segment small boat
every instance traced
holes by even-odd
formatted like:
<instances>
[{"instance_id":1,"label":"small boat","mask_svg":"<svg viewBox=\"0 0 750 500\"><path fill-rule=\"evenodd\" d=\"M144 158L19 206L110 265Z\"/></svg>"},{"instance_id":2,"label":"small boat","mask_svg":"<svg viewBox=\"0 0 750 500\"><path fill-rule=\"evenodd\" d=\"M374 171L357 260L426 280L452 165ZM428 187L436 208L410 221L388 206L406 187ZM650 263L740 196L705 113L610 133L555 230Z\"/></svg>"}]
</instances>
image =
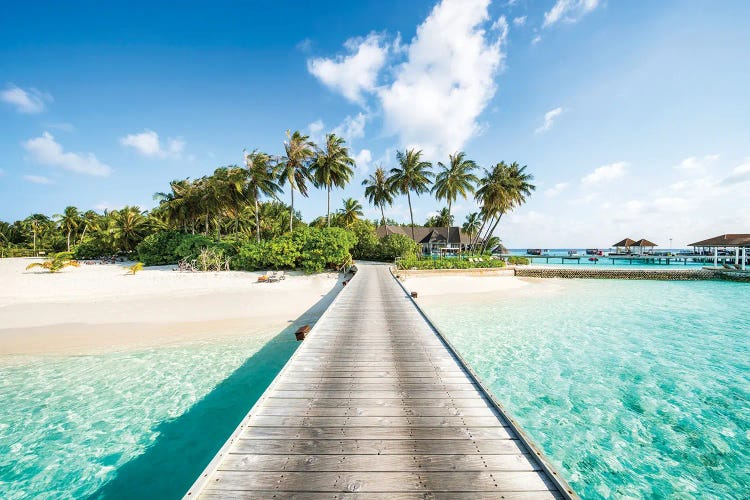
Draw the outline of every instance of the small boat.
<instances>
[{"instance_id":1,"label":"small boat","mask_svg":"<svg viewBox=\"0 0 750 500\"><path fill-rule=\"evenodd\" d=\"M542 255L542 250L540 249L528 249L527 251L527 255L535 255L537 256Z\"/></svg>"},{"instance_id":2,"label":"small boat","mask_svg":"<svg viewBox=\"0 0 750 500\"><path fill-rule=\"evenodd\" d=\"M593 262L598 262L599 259L596 257L591 257L587 259L590 261Z\"/></svg>"}]
</instances>

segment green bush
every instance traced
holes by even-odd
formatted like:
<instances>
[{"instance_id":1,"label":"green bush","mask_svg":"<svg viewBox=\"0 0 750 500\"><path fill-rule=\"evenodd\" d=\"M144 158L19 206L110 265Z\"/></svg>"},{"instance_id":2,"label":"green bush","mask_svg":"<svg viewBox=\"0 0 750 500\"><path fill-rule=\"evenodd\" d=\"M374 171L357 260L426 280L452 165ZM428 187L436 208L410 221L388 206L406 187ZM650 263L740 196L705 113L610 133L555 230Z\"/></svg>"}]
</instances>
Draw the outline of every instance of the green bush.
<instances>
[{"instance_id":1,"label":"green bush","mask_svg":"<svg viewBox=\"0 0 750 500\"><path fill-rule=\"evenodd\" d=\"M508 264L515 265L526 265L530 264L530 260L528 258L520 256L511 256L509 257L508 258Z\"/></svg>"},{"instance_id":2,"label":"green bush","mask_svg":"<svg viewBox=\"0 0 750 500\"><path fill-rule=\"evenodd\" d=\"M177 251L178 247L182 241L185 234L174 231L166 231L152 234L146 237L136 248L138 255L138 260L142 262L147 266L171 264L177 263L181 258Z\"/></svg>"},{"instance_id":3,"label":"green bush","mask_svg":"<svg viewBox=\"0 0 750 500\"><path fill-rule=\"evenodd\" d=\"M73 254L75 259L96 259L105 256L112 255L114 252L111 246L98 236L93 238L87 238L75 247Z\"/></svg>"},{"instance_id":4,"label":"green bush","mask_svg":"<svg viewBox=\"0 0 750 500\"><path fill-rule=\"evenodd\" d=\"M192 260L197 258L200 254L202 249L207 248L213 248L215 244L213 239L204 235L198 234L179 234L179 242L173 251L178 256L178 260L186 259L187 260Z\"/></svg>"},{"instance_id":5,"label":"green bush","mask_svg":"<svg viewBox=\"0 0 750 500\"><path fill-rule=\"evenodd\" d=\"M357 242L352 249L352 255L354 259L373 260L382 260L382 253L379 239L377 237L375 228L371 222L360 220L350 225L348 229L353 232L357 239Z\"/></svg>"},{"instance_id":6,"label":"green bush","mask_svg":"<svg viewBox=\"0 0 750 500\"><path fill-rule=\"evenodd\" d=\"M398 257L405 258L416 257L420 250L420 245L413 241L410 237L399 234L390 234L381 239L379 245L379 260L392 260Z\"/></svg>"},{"instance_id":7,"label":"green bush","mask_svg":"<svg viewBox=\"0 0 750 500\"><path fill-rule=\"evenodd\" d=\"M450 258L436 259L422 259L413 257L402 259L397 261L397 267L400 269L415 269L419 270L438 269L464 269L487 268L497 268L504 267L505 263L501 260L487 258L472 262L467 259Z\"/></svg>"},{"instance_id":8,"label":"green bush","mask_svg":"<svg viewBox=\"0 0 750 500\"><path fill-rule=\"evenodd\" d=\"M356 236L350 231L335 227L331 227L318 230L310 228L303 232L302 237L300 266L306 273L320 272L327 268L338 268L351 260L351 250L357 242Z\"/></svg>"}]
</instances>

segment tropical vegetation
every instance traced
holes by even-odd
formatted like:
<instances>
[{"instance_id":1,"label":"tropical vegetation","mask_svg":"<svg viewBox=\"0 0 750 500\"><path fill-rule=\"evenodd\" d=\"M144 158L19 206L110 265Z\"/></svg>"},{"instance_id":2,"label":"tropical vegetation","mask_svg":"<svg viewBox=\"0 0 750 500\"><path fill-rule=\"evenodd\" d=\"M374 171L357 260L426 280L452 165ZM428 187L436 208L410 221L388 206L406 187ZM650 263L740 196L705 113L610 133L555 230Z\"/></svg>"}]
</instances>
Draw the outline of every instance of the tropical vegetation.
<instances>
[{"instance_id":1,"label":"tropical vegetation","mask_svg":"<svg viewBox=\"0 0 750 500\"><path fill-rule=\"evenodd\" d=\"M310 272L339 267L353 259L402 260L410 264L420 258L420 246L414 242L414 219L412 195L432 194L437 201L446 203L425 220L425 226L441 227L457 225L453 211L458 200L473 200L477 207L459 224L471 240L471 252L479 256L501 246L495 233L505 215L524 203L536 188L526 166L502 161L489 168L481 168L461 150L436 163L436 172L421 150L411 149L396 152L397 163L389 170L380 166L362 181L363 196L344 198L338 210L331 209L332 191L348 187L357 168L344 139L329 133L320 147L299 131L288 131L281 156L254 149L244 155L244 165L225 165L202 177L171 180L167 190L153 195L158 205L149 211L135 205L97 211L68 206L52 217L38 213L12 223L0 221L0 256L62 255L37 266L57 270L78 260L120 256L149 266L193 262L193 267L214 270L232 269L299 268ZM312 187L326 192L326 205L308 225L295 208L295 195L308 196ZM409 210L408 224L386 218L386 210L401 196L405 196ZM411 226L412 238L399 234L376 235L378 226L387 225ZM376 209L380 216L377 220L366 220L363 200ZM432 263L423 266L464 266L469 264ZM280 199L286 192L288 204Z\"/></svg>"}]
</instances>

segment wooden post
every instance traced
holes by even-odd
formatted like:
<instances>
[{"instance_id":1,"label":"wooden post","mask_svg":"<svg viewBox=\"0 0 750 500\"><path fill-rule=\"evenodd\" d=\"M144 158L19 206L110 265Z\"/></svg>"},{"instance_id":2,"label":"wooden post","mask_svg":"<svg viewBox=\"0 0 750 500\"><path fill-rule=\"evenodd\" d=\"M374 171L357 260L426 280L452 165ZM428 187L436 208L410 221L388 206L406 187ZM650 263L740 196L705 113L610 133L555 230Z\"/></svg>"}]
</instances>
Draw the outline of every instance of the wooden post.
<instances>
[{"instance_id":1,"label":"wooden post","mask_svg":"<svg viewBox=\"0 0 750 500\"><path fill-rule=\"evenodd\" d=\"M743 247L742 252L742 270L744 271L746 270L747 254L747 247Z\"/></svg>"},{"instance_id":2,"label":"wooden post","mask_svg":"<svg viewBox=\"0 0 750 500\"><path fill-rule=\"evenodd\" d=\"M717 267L718 265L718 247L714 247L714 267Z\"/></svg>"}]
</instances>

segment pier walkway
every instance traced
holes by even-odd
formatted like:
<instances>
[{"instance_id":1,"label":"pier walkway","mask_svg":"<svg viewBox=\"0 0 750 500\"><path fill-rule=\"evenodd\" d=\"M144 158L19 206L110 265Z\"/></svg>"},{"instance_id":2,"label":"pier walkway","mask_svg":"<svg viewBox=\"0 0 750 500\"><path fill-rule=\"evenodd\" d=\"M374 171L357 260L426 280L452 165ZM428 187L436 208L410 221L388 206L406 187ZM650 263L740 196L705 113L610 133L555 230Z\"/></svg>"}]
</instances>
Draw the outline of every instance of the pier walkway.
<instances>
[{"instance_id":1,"label":"pier walkway","mask_svg":"<svg viewBox=\"0 0 750 500\"><path fill-rule=\"evenodd\" d=\"M570 498L575 496L506 417L464 364L429 323L385 266L365 264L330 306L279 375L269 387L184 498L418 498Z\"/></svg>"}]
</instances>

